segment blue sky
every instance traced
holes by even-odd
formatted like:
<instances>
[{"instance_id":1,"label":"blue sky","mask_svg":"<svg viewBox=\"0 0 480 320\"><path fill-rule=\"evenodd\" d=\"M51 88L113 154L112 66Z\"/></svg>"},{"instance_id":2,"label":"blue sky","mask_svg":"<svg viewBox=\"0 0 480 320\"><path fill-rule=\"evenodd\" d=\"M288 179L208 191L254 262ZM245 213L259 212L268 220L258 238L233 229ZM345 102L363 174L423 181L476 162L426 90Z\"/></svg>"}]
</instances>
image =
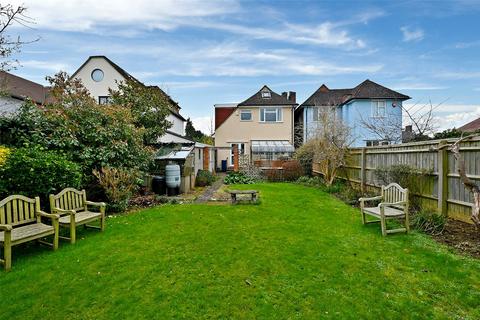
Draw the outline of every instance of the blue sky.
<instances>
[{"instance_id":1,"label":"blue sky","mask_svg":"<svg viewBox=\"0 0 480 320\"><path fill-rule=\"evenodd\" d=\"M11 30L12 34L19 34L26 40L40 36L40 41L25 46L17 57L22 65L12 73L43 83L45 76L63 70L72 73L91 55L106 55L144 83L161 85L181 106L183 115L192 118L197 127L208 132L215 103L240 102L254 93L265 83L277 92L296 91L298 102L302 102L323 83L332 88L352 88L367 78L413 97L407 103L422 112L422 106L432 100L433 105L443 104L434 110L439 129L462 125L480 116L480 1L378 1L206 1L144 1L97 1L26 0L20 2L29 8L28 13L36 22L32 29L18 27Z\"/></svg>"}]
</instances>

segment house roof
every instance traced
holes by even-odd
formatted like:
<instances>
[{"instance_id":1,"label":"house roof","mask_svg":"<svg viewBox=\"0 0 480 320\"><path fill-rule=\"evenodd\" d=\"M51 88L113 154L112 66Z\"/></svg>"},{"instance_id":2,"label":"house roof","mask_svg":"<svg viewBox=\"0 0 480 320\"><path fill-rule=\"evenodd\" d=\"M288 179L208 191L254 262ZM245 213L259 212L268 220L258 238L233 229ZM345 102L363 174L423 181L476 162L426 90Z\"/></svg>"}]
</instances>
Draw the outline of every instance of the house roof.
<instances>
[{"instance_id":1,"label":"house roof","mask_svg":"<svg viewBox=\"0 0 480 320\"><path fill-rule=\"evenodd\" d=\"M38 104L44 104L48 97L49 90L50 88L18 76L12 74L4 71L0 71L0 90L14 98L22 100L29 98Z\"/></svg>"},{"instance_id":2,"label":"house roof","mask_svg":"<svg viewBox=\"0 0 480 320\"><path fill-rule=\"evenodd\" d=\"M297 104L287 99L287 97L278 94L271 90L268 86L264 85L259 91L244 101L238 104L238 106L268 106L291 105L295 105ZM265 92L266 93L270 93L270 97L265 97L261 95Z\"/></svg>"},{"instance_id":3,"label":"house roof","mask_svg":"<svg viewBox=\"0 0 480 320\"><path fill-rule=\"evenodd\" d=\"M478 118L458 128L459 131L469 132L473 132L479 130L480 130L480 118Z\"/></svg>"},{"instance_id":4,"label":"house roof","mask_svg":"<svg viewBox=\"0 0 480 320\"><path fill-rule=\"evenodd\" d=\"M385 87L367 79L355 87L350 89L330 89L324 84L316 91L303 103L299 107L299 109L308 106L332 106L341 105L355 99L386 99L405 100L410 99L410 97Z\"/></svg>"},{"instance_id":5,"label":"house roof","mask_svg":"<svg viewBox=\"0 0 480 320\"><path fill-rule=\"evenodd\" d=\"M222 124L226 121L235 110L238 107L235 105L231 105L219 107L217 104L215 107L215 131Z\"/></svg>"}]
</instances>

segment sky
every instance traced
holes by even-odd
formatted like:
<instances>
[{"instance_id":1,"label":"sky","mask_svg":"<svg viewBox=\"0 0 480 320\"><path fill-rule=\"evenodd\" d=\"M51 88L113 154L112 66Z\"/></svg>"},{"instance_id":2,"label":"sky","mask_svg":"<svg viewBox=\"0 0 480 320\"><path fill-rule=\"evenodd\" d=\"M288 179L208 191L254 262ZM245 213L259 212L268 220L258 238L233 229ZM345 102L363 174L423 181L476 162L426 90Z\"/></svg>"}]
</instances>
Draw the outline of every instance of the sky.
<instances>
[{"instance_id":1,"label":"sky","mask_svg":"<svg viewBox=\"0 0 480 320\"><path fill-rule=\"evenodd\" d=\"M242 102L265 84L278 93L285 91L297 91L297 102L301 103L324 83L330 88L351 88L368 79L412 97L404 105L418 115L426 111L429 104L434 106L435 122L439 130L460 126L480 116L480 1L291 1L189 0L137 1L61 0L10 0L12 4L23 4L28 8L27 15L36 22L28 27L16 26L9 31L12 36L20 35L24 41L40 39L24 46L15 56L21 64L12 73L46 85L45 77L61 70L72 74L90 55L105 55L144 83L159 85L180 104L184 116L192 119L196 127L208 134L212 130L213 104Z\"/></svg>"}]
</instances>

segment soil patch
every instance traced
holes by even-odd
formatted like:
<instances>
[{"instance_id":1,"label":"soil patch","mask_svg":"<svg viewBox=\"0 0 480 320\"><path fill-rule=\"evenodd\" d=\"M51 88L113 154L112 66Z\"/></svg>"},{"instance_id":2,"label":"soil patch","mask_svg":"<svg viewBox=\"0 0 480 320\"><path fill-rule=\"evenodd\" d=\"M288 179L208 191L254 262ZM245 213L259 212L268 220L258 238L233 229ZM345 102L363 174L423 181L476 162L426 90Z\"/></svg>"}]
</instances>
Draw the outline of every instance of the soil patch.
<instances>
[{"instance_id":1,"label":"soil patch","mask_svg":"<svg viewBox=\"0 0 480 320\"><path fill-rule=\"evenodd\" d=\"M476 229L474 225L459 221L449 219L442 234L432 236L438 242L448 245L461 253L469 255L480 259L480 231Z\"/></svg>"}]
</instances>

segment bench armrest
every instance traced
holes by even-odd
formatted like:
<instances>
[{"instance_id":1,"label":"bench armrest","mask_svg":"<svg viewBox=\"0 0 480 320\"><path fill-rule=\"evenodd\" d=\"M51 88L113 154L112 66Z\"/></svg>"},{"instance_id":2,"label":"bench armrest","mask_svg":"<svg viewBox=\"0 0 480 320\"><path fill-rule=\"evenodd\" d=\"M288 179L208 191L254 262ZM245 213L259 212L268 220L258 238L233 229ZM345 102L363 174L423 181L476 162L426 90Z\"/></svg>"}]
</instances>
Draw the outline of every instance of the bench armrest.
<instances>
[{"instance_id":1,"label":"bench armrest","mask_svg":"<svg viewBox=\"0 0 480 320\"><path fill-rule=\"evenodd\" d=\"M11 225L0 224L0 231L4 231L8 232L13 230L11 229L13 229Z\"/></svg>"},{"instance_id":2,"label":"bench armrest","mask_svg":"<svg viewBox=\"0 0 480 320\"><path fill-rule=\"evenodd\" d=\"M49 214L43 211L36 211L37 215L54 220L58 220L60 217L60 215L56 214Z\"/></svg>"},{"instance_id":3,"label":"bench armrest","mask_svg":"<svg viewBox=\"0 0 480 320\"><path fill-rule=\"evenodd\" d=\"M76 211L72 209L68 210L63 209L55 207L54 209L53 207L53 211L56 213L57 213L61 215L65 214L69 214L73 216L74 215L76 214Z\"/></svg>"},{"instance_id":4,"label":"bench armrest","mask_svg":"<svg viewBox=\"0 0 480 320\"><path fill-rule=\"evenodd\" d=\"M408 202L406 201L400 201L398 202L389 203L387 202L383 202L378 205L381 207L387 207L399 205L404 205Z\"/></svg>"},{"instance_id":5,"label":"bench armrest","mask_svg":"<svg viewBox=\"0 0 480 320\"><path fill-rule=\"evenodd\" d=\"M377 197L363 198L365 197L359 198L359 202L363 202L372 201L382 200L384 198L381 196L375 196Z\"/></svg>"},{"instance_id":6,"label":"bench armrest","mask_svg":"<svg viewBox=\"0 0 480 320\"><path fill-rule=\"evenodd\" d=\"M106 207L106 203L102 202L98 202L86 201L86 205L89 205L102 207Z\"/></svg>"}]
</instances>

